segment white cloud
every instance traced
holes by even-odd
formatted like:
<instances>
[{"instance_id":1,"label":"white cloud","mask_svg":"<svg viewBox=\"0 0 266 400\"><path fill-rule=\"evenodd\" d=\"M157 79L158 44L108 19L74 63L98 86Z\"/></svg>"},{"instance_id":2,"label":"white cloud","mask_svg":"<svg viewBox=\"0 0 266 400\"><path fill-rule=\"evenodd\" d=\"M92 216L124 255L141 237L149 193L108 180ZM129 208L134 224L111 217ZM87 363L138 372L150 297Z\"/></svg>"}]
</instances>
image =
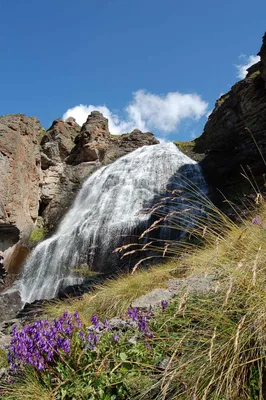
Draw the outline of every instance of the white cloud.
<instances>
[{"instance_id":1,"label":"white cloud","mask_svg":"<svg viewBox=\"0 0 266 400\"><path fill-rule=\"evenodd\" d=\"M125 119L121 118L104 105L97 106L91 105L85 105L81 104L72 108L67 110L63 116L63 120L71 116L75 118L77 122L81 125L86 121L88 115L94 110L100 111L109 121L109 129L112 134L119 134L132 131L133 129L137 128L143 131L151 130L155 129L167 133L176 131L179 125L183 120L188 119L199 120L206 112L208 105L198 94L184 94L177 92L171 92L166 95L157 95L141 90L139 90L133 94L133 98L129 105L125 106Z\"/></svg>"},{"instance_id":2,"label":"white cloud","mask_svg":"<svg viewBox=\"0 0 266 400\"><path fill-rule=\"evenodd\" d=\"M242 54L238 57L241 59L243 59L244 64L236 65L235 65L238 70L237 78L244 79L247 74L247 72L246 70L254 64L261 60L260 59L260 58L261 57L252 55L248 57Z\"/></svg>"}]
</instances>

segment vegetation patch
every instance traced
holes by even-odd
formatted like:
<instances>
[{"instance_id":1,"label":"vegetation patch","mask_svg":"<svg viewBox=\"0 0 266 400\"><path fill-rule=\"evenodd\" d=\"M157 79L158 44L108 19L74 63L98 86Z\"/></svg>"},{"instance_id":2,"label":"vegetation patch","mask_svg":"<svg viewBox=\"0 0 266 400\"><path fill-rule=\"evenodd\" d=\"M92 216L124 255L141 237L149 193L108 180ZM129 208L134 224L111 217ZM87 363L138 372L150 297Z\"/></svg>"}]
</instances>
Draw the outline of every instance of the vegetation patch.
<instances>
[{"instance_id":1,"label":"vegetation patch","mask_svg":"<svg viewBox=\"0 0 266 400\"><path fill-rule=\"evenodd\" d=\"M266 275L266 255L264 248L266 237L266 206L262 195L258 192L252 216L248 214L244 220L239 213L240 224L236 224L214 206L202 192L195 201L192 196L189 206L179 212L167 198L165 204L153 208L159 219L142 234L143 238L171 219L171 229L183 230L186 234L178 242L167 240L158 250L167 262L149 269L140 270L140 263L135 264L135 274L126 274L106 282L81 298L53 303L45 310L48 317L18 331L14 327L12 343L9 352L9 360L15 379L13 383L2 383L2 399L54 399L77 400L156 399L261 400L265 397L264 388L266 361L266 299L265 295ZM156 288L164 287L166 280L173 276L191 276L197 274L206 274L215 277L216 284L211 291L191 292L184 287L169 303L163 301L160 307L152 312L130 308L132 301ZM147 242L143 245L139 244L138 251L153 248L153 242ZM172 193L173 199L183 196L182 190L177 189ZM118 316L121 326L114 325L111 319ZM127 247L128 255L134 251ZM191 192L195 190L191 184Z\"/></svg>"},{"instance_id":2,"label":"vegetation patch","mask_svg":"<svg viewBox=\"0 0 266 400\"><path fill-rule=\"evenodd\" d=\"M39 227L35 227L32 232L29 239L29 242L35 242L39 241L44 240L46 233L45 229Z\"/></svg>"}]
</instances>

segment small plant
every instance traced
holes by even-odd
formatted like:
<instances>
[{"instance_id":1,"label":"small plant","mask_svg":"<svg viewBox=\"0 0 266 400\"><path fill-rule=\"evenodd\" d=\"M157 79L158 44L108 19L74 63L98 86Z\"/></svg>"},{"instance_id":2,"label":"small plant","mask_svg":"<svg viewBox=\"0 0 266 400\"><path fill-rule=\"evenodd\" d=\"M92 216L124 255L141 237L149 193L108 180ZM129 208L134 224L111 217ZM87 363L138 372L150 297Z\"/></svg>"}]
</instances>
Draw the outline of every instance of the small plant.
<instances>
[{"instance_id":1,"label":"small plant","mask_svg":"<svg viewBox=\"0 0 266 400\"><path fill-rule=\"evenodd\" d=\"M9 350L8 357L11 373L18 382L26 378L35 370L35 376L44 389L54 391L55 398L66 399L127 399L133 377L138 374L138 362L146 358L146 353L154 336L149 327L149 322L153 315L151 312L145 313L136 308L129 308L125 318L132 321L129 325L128 332L123 334L122 332L112 328L111 323L107 320L101 322L95 313L91 318L91 327L86 327L81 321L77 312L73 315L65 312L61 317L50 322L46 320L40 320L31 325L25 327L20 331L13 327L11 344ZM133 346L128 342L128 336L136 335L138 343ZM168 305L166 302L162 302L162 310L165 311ZM136 362L136 366L131 365L132 360ZM8 388L12 391L11 387L6 388L8 394ZM112 373L116 370L116 374Z\"/></svg>"},{"instance_id":2,"label":"small plant","mask_svg":"<svg viewBox=\"0 0 266 400\"><path fill-rule=\"evenodd\" d=\"M45 237L46 232L43 228L37 227L35 227L32 232L29 239L29 242L37 242L43 240Z\"/></svg>"}]
</instances>

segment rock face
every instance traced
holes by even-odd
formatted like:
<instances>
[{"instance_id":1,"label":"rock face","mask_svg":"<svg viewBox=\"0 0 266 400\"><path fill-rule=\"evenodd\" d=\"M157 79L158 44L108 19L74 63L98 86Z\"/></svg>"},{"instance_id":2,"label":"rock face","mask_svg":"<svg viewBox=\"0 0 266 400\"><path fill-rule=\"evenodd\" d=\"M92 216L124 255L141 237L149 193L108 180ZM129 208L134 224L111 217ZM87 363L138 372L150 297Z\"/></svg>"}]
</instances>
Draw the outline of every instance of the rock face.
<instances>
[{"instance_id":1,"label":"rock face","mask_svg":"<svg viewBox=\"0 0 266 400\"><path fill-rule=\"evenodd\" d=\"M1 251L5 250L17 241L18 237L29 235L38 216L39 198L41 178L40 152L38 142L42 129L39 121L35 118L22 115L7 115L0 118L0 184L1 188L0 195L0 229L1 237L0 241Z\"/></svg>"},{"instance_id":2,"label":"rock face","mask_svg":"<svg viewBox=\"0 0 266 400\"><path fill-rule=\"evenodd\" d=\"M253 135L265 159L266 159L266 35L264 35L262 47L260 51L261 61L249 68L246 78L235 84L230 91L219 98L216 102L215 108L209 117L204 129L203 134L196 140L183 146L181 142L181 149L191 157L200 161L207 178L212 187L221 189L224 194L230 197L233 191L239 188L245 180L241 175L243 166L249 174L249 167L255 177L260 177L266 170L263 160L253 139ZM246 128L252 132L251 136L250 132Z\"/></svg>"},{"instance_id":3,"label":"rock face","mask_svg":"<svg viewBox=\"0 0 266 400\"><path fill-rule=\"evenodd\" d=\"M106 165L112 162L116 159L142 146L155 144L159 143L152 133L143 133L139 130L135 130L131 133L115 137L110 134L108 126L108 121L99 111L94 111L88 116L87 120L81 128L76 124L73 118L69 119L64 122L61 120L56 120L41 141L42 151L42 159L43 179L41 195L41 214L44 220L45 225L49 231L52 231L72 203L74 197L77 191L88 176L101 166Z\"/></svg>"},{"instance_id":4,"label":"rock face","mask_svg":"<svg viewBox=\"0 0 266 400\"><path fill-rule=\"evenodd\" d=\"M67 163L75 165L85 162L95 162L104 164L108 164L118 158L142 146L155 144L159 143L152 133L143 133L137 129L130 133L115 137L110 134L108 127L108 121L99 111L94 111L89 116L86 122L83 126L80 133L75 140L75 146L71 152L70 156L67 159Z\"/></svg>"},{"instance_id":5,"label":"rock face","mask_svg":"<svg viewBox=\"0 0 266 400\"><path fill-rule=\"evenodd\" d=\"M28 250L35 242L34 230L52 232L55 228L72 203L77 191L89 175L102 165L106 165L118 158L144 145L156 144L158 142L151 133L143 133L136 130L131 133L115 137L110 134L108 126L108 120L100 113L96 111L91 113L84 125L80 127L72 117L64 121L58 118L46 132L36 118L18 114L0 117L0 182L1 186L0 199L0 249L3 253L5 261L5 267L9 273L9 278L14 274L18 273L27 256Z\"/></svg>"},{"instance_id":6,"label":"rock face","mask_svg":"<svg viewBox=\"0 0 266 400\"><path fill-rule=\"evenodd\" d=\"M65 122L61 119L55 120L52 125L47 131L43 137L41 141L41 159L42 169L44 170L59 163L64 161L69 154L74 145L74 138L78 135L80 131L80 127L73 118L68 118Z\"/></svg>"}]
</instances>

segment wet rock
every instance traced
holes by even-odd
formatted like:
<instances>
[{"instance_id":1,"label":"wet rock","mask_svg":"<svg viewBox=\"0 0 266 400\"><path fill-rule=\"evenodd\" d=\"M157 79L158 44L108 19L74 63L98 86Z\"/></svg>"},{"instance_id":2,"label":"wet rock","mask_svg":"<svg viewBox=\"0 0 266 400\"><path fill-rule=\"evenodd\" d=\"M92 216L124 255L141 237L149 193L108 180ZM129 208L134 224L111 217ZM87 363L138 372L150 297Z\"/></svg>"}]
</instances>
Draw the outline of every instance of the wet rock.
<instances>
[{"instance_id":1,"label":"wet rock","mask_svg":"<svg viewBox=\"0 0 266 400\"><path fill-rule=\"evenodd\" d=\"M6 321L11 319L15 317L19 311L20 310L21 310L23 305L21 299L19 291L18 291L14 289L7 292L7 291L0 294L0 322Z\"/></svg>"}]
</instances>

